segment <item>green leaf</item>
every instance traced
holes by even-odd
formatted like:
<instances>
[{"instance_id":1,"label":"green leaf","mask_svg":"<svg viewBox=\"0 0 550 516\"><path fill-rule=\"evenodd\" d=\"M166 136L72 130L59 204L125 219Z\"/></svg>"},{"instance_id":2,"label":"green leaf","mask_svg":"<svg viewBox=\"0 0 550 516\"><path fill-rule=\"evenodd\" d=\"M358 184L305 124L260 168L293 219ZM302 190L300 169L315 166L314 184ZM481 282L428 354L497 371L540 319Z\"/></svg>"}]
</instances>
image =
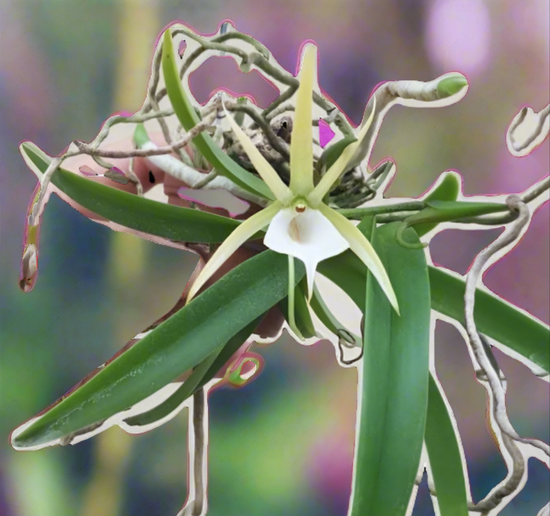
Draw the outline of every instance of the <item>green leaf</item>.
<instances>
[{"instance_id":1,"label":"green leaf","mask_svg":"<svg viewBox=\"0 0 550 516\"><path fill-rule=\"evenodd\" d=\"M248 191L267 199L274 200L273 194L267 186L260 178L245 170L220 149L208 134L203 132L194 138L193 142L198 150L219 173L231 179L234 183ZM180 78L170 31L166 30L164 34L162 62L162 68L168 96L178 119L185 130L189 131L200 121L182 85Z\"/></svg>"},{"instance_id":2,"label":"green leaf","mask_svg":"<svg viewBox=\"0 0 550 516\"><path fill-rule=\"evenodd\" d=\"M396 293L402 316L395 313L377 282L368 276L364 333L364 352L360 377L361 401L355 459L351 516L405 516L414 487L414 483L419 467L425 428L428 393L430 325L430 290L425 253L421 250L411 250L401 247L394 238L398 224L388 224L375 231L373 241L374 248L384 264ZM414 231L407 230L407 239L418 239Z\"/></svg>"},{"instance_id":3,"label":"green leaf","mask_svg":"<svg viewBox=\"0 0 550 516\"><path fill-rule=\"evenodd\" d=\"M537 319L488 291L477 289L476 294L474 315L478 331L518 353L548 373L550 369L550 331L549 327ZM464 278L438 267L430 267L429 271L431 288L432 308L439 313L452 318L464 324L464 302L465 282Z\"/></svg>"},{"instance_id":4,"label":"green leaf","mask_svg":"<svg viewBox=\"0 0 550 516\"><path fill-rule=\"evenodd\" d=\"M469 516L465 476L458 436L452 422L452 417L443 398L443 394L435 379L430 374L429 385L429 396L425 435L425 441L430 463L431 475L434 482L440 516Z\"/></svg>"},{"instance_id":5,"label":"green leaf","mask_svg":"<svg viewBox=\"0 0 550 516\"><path fill-rule=\"evenodd\" d=\"M219 372L221 368L242 345L253 332L261 320L260 317L248 325L234 336L225 344L216 350L198 365L195 368L191 374L171 397L156 407L148 411L127 419L123 422L131 426L145 426L151 424L164 418L170 414L179 407L184 401L209 382Z\"/></svg>"},{"instance_id":6,"label":"green leaf","mask_svg":"<svg viewBox=\"0 0 550 516\"><path fill-rule=\"evenodd\" d=\"M445 172L443 178L439 184L431 190L425 198L425 202L438 201L456 201L457 197L460 192L460 176L455 172ZM430 224L426 223L427 224L421 224L415 225L415 230L419 236L423 236L434 228L439 224L435 223Z\"/></svg>"},{"instance_id":7,"label":"green leaf","mask_svg":"<svg viewBox=\"0 0 550 516\"><path fill-rule=\"evenodd\" d=\"M239 224L237 220L191 209L170 205L147 199L90 180L60 168L53 174L52 183L70 198L85 208L111 221L131 229L179 242L218 243L226 239ZM44 173L52 160L30 142L21 143L20 149L33 164L35 173Z\"/></svg>"},{"instance_id":8,"label":"green leaf","mask_svg":"<svg viewBox=\"0 0 550 516\"><path fill-rule=\"evenodd\" d=\"M419 241L416 243L408 243L403 240L402 236L404 231L409 227L425 223L438 223L448 221L456 221L465 218L470 217L503 211L508 209L505 205L494 203L482 203L455 201L442 201L434 200L426 202L427 206L421 211L405 219L399 227L396 233L396 238L399 244L410 249L426 247L428 245Z\"/></svg>"},{"instance_id":9,"label":"green leaf","mask_svg":"<svg viewBox=\"0 0 550 516\"><path fill-rule=\"evenodd\" d=\"M288 269L287 256L270 251L266 251L239 265L172 316L149 333L132 347L109 363L94 376L28 425L12 434L12 444L19 449L44 445L118 414L151 395L186 371L196 366L240 331L287 295ZM303 265L299 262L296 269L296 281L301 280L305 273Z\"/></svg>"}]
</instances>

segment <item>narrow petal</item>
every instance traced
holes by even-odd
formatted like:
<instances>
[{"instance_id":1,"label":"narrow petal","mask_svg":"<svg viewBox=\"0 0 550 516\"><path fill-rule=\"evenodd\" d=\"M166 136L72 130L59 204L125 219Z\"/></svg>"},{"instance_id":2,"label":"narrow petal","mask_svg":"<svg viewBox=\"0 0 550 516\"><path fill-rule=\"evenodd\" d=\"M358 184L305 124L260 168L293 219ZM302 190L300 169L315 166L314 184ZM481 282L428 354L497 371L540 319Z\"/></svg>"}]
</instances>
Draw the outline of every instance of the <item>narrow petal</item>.
<instances>
[{"instance_id":1,"label":"narrow petal","mask_svg":"<svg viewBox=\"0 0 550 516\"><path fill-rule=\"evenodd\" d=\"M287 203L291 195L290 191L270 164L259 151L252 141L235 121L231 115L227 111L224 105L224 110L232 129L254 167L260 176L264 181L275 196L277 200L283 203Z\"/></svg>"},{"instance_id":2,"label":"narrow petal","mask_svg":"<svg viewBox=\"0 0 550 516\"><path fill-rule=\"evenodd\" d=\"M189 291L187 302L189 302L206 282L227 259L247 240L256 233L265 227L273 218L281 208L280 203L276 202L242 222L220 246L208 261L195 281Z\"/></svg>"},{"instance_id":3,"label":"narrow petal","mask_svg":"<svg viewBox=\"0 0 550 516\"><path fill-rule=\"evenodd\" d=\"M313 190L313 153L312 130L312 103L313 87L316 74L317 56L317 48L309 43L304 49L300 81L300 85L297 92L295 113L293 123L290 148L290 161L291 177L290 188L295 195L306 195Z\"/></svg>"},{"instance_id":4,"label":"narrow petal","mask_svg":"<svg viewBox=\"0 0 550 516\"><path fill-rule=\"evenodd\" d=\"M377 280L385 294L397 313L400 313L396 296L388 276L383 265L371 244L357 228L357 227L342 215L326 205L322 203L319 206L319 210L334 226L347 241L352 251L361 259Z\"/></svg>"},{"instance_id":5,"label":"narrow petal","mask_svg":"<svg viewBox=\"0 0 550 516\"><path fill-rule=\"evenodd\" d=\"M305 264L308 286L308 296L312 295L315 272L318 263L323 260L339 254L349 248L349 244L340 234L330 221L319 211L308 208L301 214L290 208L279 211L272 220L264 239L264 244L274 251L292 256L301 260Z\"/></svg>"},{"instance_id":6,"label":"narrow petal","mask_svg":"<svg viewBox=\"0 0 550 516\"><path fill-rule=\"evenodd\" d=\"M347 146L340 156L323 176L318 184L307 198L311 206L315 208L321 203L323 198L330 190L334 184L340 177L345 170L349 162L359 147L362 141L366 135L371 125L376 108L376 104L375 97L373 97L373 108L369 117L361 129L357 137L357 141Z\"/></svg>"}]
</instances>

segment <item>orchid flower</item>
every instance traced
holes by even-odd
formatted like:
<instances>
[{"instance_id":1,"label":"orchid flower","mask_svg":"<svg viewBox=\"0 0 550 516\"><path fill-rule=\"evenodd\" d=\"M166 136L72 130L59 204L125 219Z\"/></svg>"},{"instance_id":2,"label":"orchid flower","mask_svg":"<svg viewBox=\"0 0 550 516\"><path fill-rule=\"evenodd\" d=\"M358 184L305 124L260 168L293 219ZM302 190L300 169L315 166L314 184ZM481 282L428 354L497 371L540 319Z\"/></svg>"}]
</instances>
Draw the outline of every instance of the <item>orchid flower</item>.
<instances>
[{"instance_id":1,"label":"orchid flower","mask_svg":"<svg viewBox=\"0 0 550 516\"><path fill-rule=\"evenodd\" d=\"M395 310L398 311L397 299L383 265L370 243L354 224L322 201L345 170L367 132L374 114L374 109L358 135L357 141L347 146L340 156L315 186L313 177L312 100L314 81L316 76L317 48L309 43L304 50L300 85L298 89L290 150L291 185L287 186L245 133L226 111L227 117L235 134L256 170L272 192L276 200L262 210L241 223L221 245L207 263L190 290L188 302L221 265L246 241L269 224L263 243L272 250L301 260L305 264L309 298L312 294L315 272L319 262L350 249L361 259L376 279Z\"/></svg>"}]
</instances>

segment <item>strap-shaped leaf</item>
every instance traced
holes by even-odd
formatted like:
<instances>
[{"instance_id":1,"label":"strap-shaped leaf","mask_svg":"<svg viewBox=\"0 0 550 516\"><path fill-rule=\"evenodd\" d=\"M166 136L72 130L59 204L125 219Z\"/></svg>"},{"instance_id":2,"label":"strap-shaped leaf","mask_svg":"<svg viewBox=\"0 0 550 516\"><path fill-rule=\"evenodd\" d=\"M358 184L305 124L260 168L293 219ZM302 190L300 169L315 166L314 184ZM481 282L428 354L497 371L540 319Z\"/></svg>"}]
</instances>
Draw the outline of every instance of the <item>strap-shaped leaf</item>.
<instances>
[{"instance_id":1,"label":"strap-shaped leaf","mask_svg":"<svg viewBox=\"0 0 550 516\"><path fill-rule=\"evenodd\" d=\"M364 335L364 350L360 378L361 400L354 468L353 492L350 516L400 516L406 513L419 466L424 436L428 395L430 325L430 290L425 253L421 250L405 249L396 242L395 233L398 224L389 224L374 232L373 245L387 270L396 294L401 311L401 317L396 314L376 281L368 273ZM406 238L417 242L418 238L415 232L407 229Z\"/></svg>"},{"instance_id":2,"label":"strap-shaped leaf","mask_svg":"<svg viewBox=\"0 0 550 516\"><path fill-rule=\"evenodd\" d=\"M32 447L51 442L122 412L155 392L178 377L181 373L196 366L240 331L287 295L288 270L287 257L271 251L266 251L241 264L235 268L179 311L148 334L127 351L108 364L90 380L61 400L48 411L12 434L12 444L18 448ZM300 281L305 273L303 266L297 263L296 281Z\"/></svg>"},{"instance_id":3,"label":"strap-shaped leaf","mask_svg":"<svg viewBox=\"0 0 550 516\"><path fill-rule=\"evenodd\" d=\"M53 174L52 183L70 198L85 208L111 221L134 230L180 242L217 243L226 239L240 223L230 218L203 212L199 210L174 206L143 198L84 178L60 168ZM51 160L31 142L25 142L20 146L21 152L25 154L35 166L35 170L44 173Z\"/></svg>"},{"instance_id":4,"label":"strap-shaped leaf","mask_svg":"<svg viewBox=\"0 0 550 516\"><path fill-rule=\"evenodd\" d=\"M536 318L498 297L489 291L477 289L474 315L478 331L513 350L529 360L548 373L550 369L550 331L549 327ZM464 304L465 278L440 267L429 267L432 302L432 308L436 311L462 323L464 318Z\"/></svg>"},{"instance_id":5,"label":"strap-shaped leaf","mask_svg":"<svg viewBox=\"0 0 550 516\"><path fill-rule=\"evenodd\" d=\"M441 391L435 379L430 374L429 383L429 396L425 435L425 441L429 459L431 472L435 488L440 516L469 516L465 476L460 448L459 439L452 422L452 417L448 410Z\"/></svg>"},{"instance_id":6,"label":"strap-shaped leaf","mask_svg":"<svg viewBox=\"0 0 550 516\"><path fill-rule=\"evenodd\" d=\"M267 199L274 200L274 195L262 180L246 170L239 165L220 149L208 134L203 132L194 138L193 142L198 150L215 169L219 173L227 177L239 186L255 194ZM183 87L180 79L174 49L169 29L164 32L163 44L162 67L167 93L176 115L181 124L186 131L191 130L200 120Z\"/></svg>"},{"instance_id":7,"label":"strap-shaped leaf","mask_svg":"<svg viewBox=\"0 0 550 516\"><path fill-rule=\"evenodd\" d=\"M242 345L251 334L259 323L261 319L257 319L239 332L226 343L216 350L198 365L175 393L162 403L153 409L125 420L124 422L130 426L142 426L149 425L166 417L179 407L188 398L205 385L219 372L221 368Z\"/></svg>"}]
</instances>

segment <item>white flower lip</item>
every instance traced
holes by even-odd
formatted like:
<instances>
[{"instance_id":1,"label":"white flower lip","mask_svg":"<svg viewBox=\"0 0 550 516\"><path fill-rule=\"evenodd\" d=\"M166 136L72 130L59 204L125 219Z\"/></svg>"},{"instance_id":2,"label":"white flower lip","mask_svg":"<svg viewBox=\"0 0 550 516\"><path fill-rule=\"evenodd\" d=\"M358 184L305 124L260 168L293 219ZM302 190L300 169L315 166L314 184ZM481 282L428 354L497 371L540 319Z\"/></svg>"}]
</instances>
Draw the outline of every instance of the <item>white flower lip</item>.
<instances>
[{"instance_id":1,"label":"white flower lip","mask_svg":"<svg viewBox=\"0 0 550 516\"><path fill-rule=\"evenodd\" d=\"M314 276L318 263L328 258L338 255L350 247L348 243L329 220L318 210L307 208L301 214L291 207L280 210L271 221L263 243L269 248L277 252L289 255L299 259L305 264L306 269L309 297L313 291Z\"/></svg>"}]
</instances>

